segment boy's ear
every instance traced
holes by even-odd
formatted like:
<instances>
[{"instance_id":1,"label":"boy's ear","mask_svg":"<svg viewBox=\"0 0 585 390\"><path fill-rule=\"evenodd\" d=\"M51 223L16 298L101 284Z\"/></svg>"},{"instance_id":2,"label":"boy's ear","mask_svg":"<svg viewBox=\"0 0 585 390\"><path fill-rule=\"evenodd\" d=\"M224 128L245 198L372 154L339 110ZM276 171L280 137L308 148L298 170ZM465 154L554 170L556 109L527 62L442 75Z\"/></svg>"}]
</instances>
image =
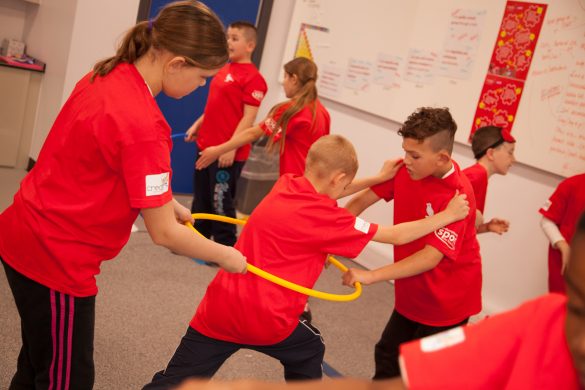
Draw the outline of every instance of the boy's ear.
<instances>
[{"instance_id":1,"label":"boy's ear","mask_svg":"<svg viewBox=\"0 0 585 390\"><path fill-rule=\"evenodd\" d=\"M248 40L247 43L246 47L248 52L251 53L255 50L256 44L256 42L252 40Z\"/></svg>"},{"instance_id":2,"label":"boy's ear","mask_svg":"<svg viewBox=\"0 0 585 390\"><path fill-rule=\"evenodd\" d=\"M493 148L488 148L485 154L489 161L493 161L494 159L494 153L495 149Z\"/></svg>"},{"instance_id":3,"label":"boy's ear","mask_svg":"<svg viewBox=\"0 0 585 390\"><path fill-rule=\"evenodd\" d=\"M451 156L449 152L443 149L439 153L438 160L440 164L445 164L450 162L451 160Z\"/></svg>"},{"instance_id":4,"label":"boy's ear","mask_svg":"<svg viewBox=\"0 0 585 390\"><path fill-rule=\"evenodd\" d=\"M332 174L331 181L332 185L337 185L347 177L347 175L346 173L339 170L338 171L334 171Z\"/></svg>"}]
</instances>

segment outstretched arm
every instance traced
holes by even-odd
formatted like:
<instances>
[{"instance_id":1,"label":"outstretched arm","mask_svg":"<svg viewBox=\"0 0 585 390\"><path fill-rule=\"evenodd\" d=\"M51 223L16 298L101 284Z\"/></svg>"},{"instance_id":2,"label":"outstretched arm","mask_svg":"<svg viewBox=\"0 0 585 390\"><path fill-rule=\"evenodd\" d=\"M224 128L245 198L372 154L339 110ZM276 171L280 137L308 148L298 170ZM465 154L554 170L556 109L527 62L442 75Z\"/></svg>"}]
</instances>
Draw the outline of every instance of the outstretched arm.
<instances>
[{"instance_id":1,"label":"outstretched arm","mask_svg":"<svg viewBox=\"0 0 585 390\"><path fill-rule=\"evenodd\" d=\"M394 160L389 160L385 161L380 171L377 175L365 178L359 179L354 179L345 189L339 198L345 197L388 180L392 179L396 174L398 170L402 165L402 159L396 159Z\"/></svg>"},{"instance_id":2,"label":"outstretched arm","mask_svg":"<svg viewBox=\"0 0 585 390\"><path fill-rule=\"evenodd\" d=\"M378 242L400 245L413 241L451 223L464 219L469 213L469 203L466 194L456 194L447 205L446 209L432 216L415 221L407 222L391 226L380 226L372 239Z\"/></svg>"},{"instance_id":3,"label":"outstretched arm","mask_svg":"<svg viewBox=\"0 0 585 390\"><path fill-rule=\"evenodd\" d=\"M192 125L187 131L185 135L185 141L188 142L193 142L196 140L198 132L202 123L204 117L203 113Z\"/></svg>"},{"instance_id":4,"label":"outstretched arm","mask_svg":"<svg viewBox=\"0 0 585 390\"><path fill-rule=\"evenodd\" d=\"M356 195L349 201L345 207L348 211L354 215L358 216L367 208L381 199L375 192L369 188L364 190Z\"/></svg>"},{"instance_id":5,"label":"outstretched arm","mask_svg":"<svg viewBox=\"0 0 585 390\"><path fill-rule=\"evenodd\" d=\"M141 210L147 230L155 244L160 245L169 249L176 253L183 255L217 263L228 272L234 272L243 273L246 269L246 259L241 253L232 247L221 245L196 234L187 227L178 221L191 220L189 213L181 209L182 206L173 200L161 206L152 208L145 208Z\"/></svg>"},{"instance_id":6,"label":"outstretched arm","mask_svg":"<svg viewBox=\"0 0 585 390\"><path fill-rule=\"evenodd\" d=\"M353 286L355 282L359 282L365 285L376 283L382 281L401 279L417 275L430 270L437 266L443 257L443 254L437 249L427 244L423 249L400 261L374 270L364 270L352 268L342 275L342 282L344 285Z\"/></svg>"},{"instance_id":7,"label":"outstretched arm","mask_svg":"<svg viewBox=\"0 0 585 390\"><path fill-rule=\"evenodd\" d=\"M196 163L196 169L204 169L216 160L223 154L229 151L234 150L242 146L250 143L258 139L264 133L262 129L259 125L251 127L234 134L230 140L220 145L209 147L202 151Z\"/></svg>"}]
</instances>

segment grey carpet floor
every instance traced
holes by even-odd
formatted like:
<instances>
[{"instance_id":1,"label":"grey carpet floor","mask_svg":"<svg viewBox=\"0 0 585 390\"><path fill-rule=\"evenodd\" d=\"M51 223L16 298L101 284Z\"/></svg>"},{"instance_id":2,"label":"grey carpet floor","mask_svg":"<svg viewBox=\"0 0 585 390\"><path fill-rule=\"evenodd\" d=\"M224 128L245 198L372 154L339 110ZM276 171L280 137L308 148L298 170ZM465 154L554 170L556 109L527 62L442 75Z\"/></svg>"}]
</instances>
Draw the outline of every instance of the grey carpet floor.
<instances>
[{"instance_id":1,"label":"grey carpet floor","mask_svg":"<svg viewBox=\"0 0 585 390\"><path fill-rule=\"evenodd\" d=\"M164 368L186 330L195 309L217 269L196 264L190 259L172 254L167 250L154 245L145 231L132 234L130 241L116 259L103 263L98 280L100 291L97 297L95 338L96 390L138 389L151 378L154 372ZM368 379L373 373L373 348L388 318L394 301L393 287L388 283L365 287L362 296L355 301L347 303L332 302L315 299L310 300L315 325L320 328L325 340L326 348L325 361L343 375ZM6 389L15 368L20 342L19 318L3 271L0 271L0 389ZM261 354L247 350L241 350L229 359L215 377L219 379L251 378L276 381L282 380L283 371L279 362ZM320 290L348 294L351 290L340 285L340 273L332 267L324 271L316 287Z\"/></svg>"}]
</instances>

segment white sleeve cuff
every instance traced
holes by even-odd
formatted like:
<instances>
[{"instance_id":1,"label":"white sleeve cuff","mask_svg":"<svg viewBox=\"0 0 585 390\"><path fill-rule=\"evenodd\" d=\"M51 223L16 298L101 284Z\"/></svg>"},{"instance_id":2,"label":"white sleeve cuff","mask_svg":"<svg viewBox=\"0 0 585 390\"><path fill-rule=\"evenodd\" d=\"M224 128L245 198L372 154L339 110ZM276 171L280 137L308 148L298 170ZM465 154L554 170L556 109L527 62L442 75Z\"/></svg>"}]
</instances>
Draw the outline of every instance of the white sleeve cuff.
<instances>
[{"instance_id":1,"label":"white sleeve cuff","mask_svg":"<svg viewBox=\"0 0 585 390\"><path fill-rule=\"evenodd\" d=\"M555 244L560 241L565 239L561 233L557 225L551 220L545 217L543 217L541 221L541 226L545 234L549 240L552 246L555 247Z\"/></svg>"}]
</instances>

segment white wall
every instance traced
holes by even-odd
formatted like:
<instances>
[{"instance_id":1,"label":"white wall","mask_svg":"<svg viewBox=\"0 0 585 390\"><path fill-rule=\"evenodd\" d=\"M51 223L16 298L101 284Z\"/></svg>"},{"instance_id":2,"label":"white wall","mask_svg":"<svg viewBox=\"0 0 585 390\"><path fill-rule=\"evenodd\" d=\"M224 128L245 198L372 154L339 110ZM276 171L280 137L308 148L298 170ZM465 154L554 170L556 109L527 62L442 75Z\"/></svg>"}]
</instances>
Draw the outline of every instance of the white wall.
<instances>
[{"instance_id":1,"label":"white wall","mask_svg":"<svg viewBox=\"0 0 585 390\"><path fill-rule=\"evenodd\" d=\"M66 101L78 80L91 70L93 66L97 61L115 54L119 40L123 38L126 31L135 25L140 0L102 0L98 1L78 0L70 48L70 54L64 86L62 104Z\"/></svg>"},{"instance_id":2,"label":"white wall","mask_svg":"<svg viewBox=\"0 0 585 390\"><path fill-rule=\"evenodd\" d=\"M23 36L25 16L26 14L26 3L21 0L0 0L0 43L5 39L15 39L22 40Z\"/></svg>"},{"instance_id":3,"label":"white wall","mask_svg":"<svg viewBox=\"0 0 585 390\"><path fill-rule=\"evenodd\" d=\"M121 34L135 24L138 8L139 0L126 0L122 1L110 0L95 1L85 0L60 0L56 1L44 1L38 6L28 4L23 37L27 43L29 54L45 62L47 66L42 83L36 122L29 156L36 159L44 141L62 105L66 100L78 80L92 68L95 62L103 58L114 54L117 41Z\"/></svg>"},{"instance_id":4,"label":"white wall","mask_svg":"<svg viewBox=\"0 0 585 390\"><path fill-rule=\"evenodd\" d=\"M490 313L501 311L515 306L525 300L546 292L546 282L547 242L539 227L539 216L537 210L553 191L561 178L518 163L506 177L499 176L491 178L486 203L486 218L497 216L511 220L511 231L502 237L491 234L480 235L484 274L484 311ZM360 163L359 177L374 174L385 159L402 156L401 139L396 133L400 124L324 99L323 103L329 110L332 120L332 132L343 135L353 142L357 150ZM276 1L273 8L260 70L267 80L269 91L260 111L259 118L266 114L272 105L286 98L278 81L283 53L294 2ZM392 260L392 247L387 245L371 243L358 260L367 267L376 267ZM392 224L392 205L381 201L366 211L363 216L370 221L385 224ZM474 163L469 146L456 144L453 157L464 168Z\"/></svg>"},{"instance_id":5,"label":"white wall","mask_svg":"<svg viewBox=\"0 0 585 390\"><path fill-rule=\"evenodd\" d=\"M36 159L46 136L61 107L64 80L66 76L73 25L77 0L60 0L58 1L47 1L38 6L28 5L24 37L27 47L28 54L46 63L46 70L43 77L32 141L29 156Z\"/></svg>"}]
</instances>

